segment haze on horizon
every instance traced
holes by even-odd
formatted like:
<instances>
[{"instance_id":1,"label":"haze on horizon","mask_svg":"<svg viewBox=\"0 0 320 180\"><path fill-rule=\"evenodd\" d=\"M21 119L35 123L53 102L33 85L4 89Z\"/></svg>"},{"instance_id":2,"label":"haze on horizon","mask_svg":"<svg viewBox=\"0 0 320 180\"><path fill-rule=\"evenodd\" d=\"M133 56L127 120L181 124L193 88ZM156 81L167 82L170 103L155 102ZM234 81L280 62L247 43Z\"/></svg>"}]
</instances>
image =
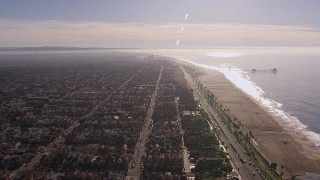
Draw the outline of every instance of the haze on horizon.
<instances>
[{"instance_id":1,"label":"haze on horizon","mask_svg":"<svg viewBox=\"0 0 320 180\"><path fill-rule=\"evenodd\" d=\"M160 0L155 1L145 0L93 0L89 1L83 0L59 0L55 1L39 0L20 1L16 0L1 0L0 5L0 47L43 46L67 46L90 47L121 47L144 48L199 48L222 47L272 46L277 47L281 46L306 47L320 47L320 41L320 10L320 0L308 0L304 1L298 0L240 0ZM177 39L180 43L176 45Z\"/></svg>"}]
</instances>

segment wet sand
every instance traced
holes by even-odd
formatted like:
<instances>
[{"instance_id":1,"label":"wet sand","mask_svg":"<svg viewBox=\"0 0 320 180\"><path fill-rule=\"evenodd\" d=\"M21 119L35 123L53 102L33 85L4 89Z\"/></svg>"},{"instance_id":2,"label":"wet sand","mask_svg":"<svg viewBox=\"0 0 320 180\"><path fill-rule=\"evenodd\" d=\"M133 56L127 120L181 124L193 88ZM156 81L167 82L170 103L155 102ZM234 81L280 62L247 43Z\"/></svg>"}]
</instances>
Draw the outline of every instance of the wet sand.
<instances>
[{"instance_id":1,"label":"wet sand","mask_svg":"<svg viewBox=\"0 0 320 180\"><path fill-rule=\"evenodd\" d=\"M320 173L320 148L314 146L304 139L286 130L280 119L271 114L264 108L242 91L236 87L219 72L194 66L194 67L204 72L205 75L201 76L199 79L218 99L223 105L224 109L229 109L231 114L239 120L244 126L243 131L251 131L255 141L254 146L264 158L268 160L269 163L274 162L278 164L278 173L282 164L284 167L285 177L288 178L297 175L304 175L308 172L316 173ZM192 64L178 60L180 61L178 62L192 66ZM285 139L288 143L284 143Z\"/></svg>"}]
</instances>

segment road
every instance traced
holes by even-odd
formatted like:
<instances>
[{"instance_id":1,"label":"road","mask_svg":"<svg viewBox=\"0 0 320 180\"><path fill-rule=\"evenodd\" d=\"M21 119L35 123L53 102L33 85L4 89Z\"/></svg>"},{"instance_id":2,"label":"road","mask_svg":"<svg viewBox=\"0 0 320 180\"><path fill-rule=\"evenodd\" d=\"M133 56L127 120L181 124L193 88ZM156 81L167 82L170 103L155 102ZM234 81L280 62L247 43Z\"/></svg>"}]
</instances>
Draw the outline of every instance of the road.
<instances>
[{"instance_id":1,"label":"road","mask_svg":"<svg viewBox=\"0 0 320 180\"><path fill-rule=\"evenodd\" d=\"M139 140L136 145L134 154L132 160L129 165L129 168L126 179L129 180L138 180L140 179L142 158L145 153L146 147L145 145L149 134L152 130L152 117L154 110L154 109L156 102L159 86L160 81L161 79L163 68L161 68L160 71L156 84L155 89L151 97L150 105L149 106L146 117L145 124L144 124L139 137Z\"/></svg>"},{"instance_id":2,"label":"road","mask_svg":"<svg viewBox=\"0 0 320 180\"><path fill-rule=\"evenodd\" d=\"M219 137L221 142L225 142L225 145L228 145L229 148L227 148L228 153L233 165L236 169L236 173L240 174L240 179L246 180L257 179L262 179L259 172L257 171L255 167L254 167L248 163L249 159L249 158L245 153L243 149L240 144L238 144L231 133L226 127L220 118L213 109L208 103L205 99L204 97L199 91L196 84L194 82L190 76L184 69L185 68L181 67L189 84L194 91L194 95L196 99L198 99L201 106L208 115L209 115L210 121L211 126L215 127L217 124L220 129L222 133ZM247 163L242 163L240 160L241 157ZM233 145L234 149L229 146Z\"/></svg>"},{"instance_id":3,"label":"road","mask_svg":"<svg viewBox=\"0 0 320 180\"><path fill-rule=\"evenodd\" d=\"M80 120L82 120L86 119L90 117L96 112L98 108L108 101L114 92L111 92L107 97L96 104L88 113L84 115L78 120L77 120L70 126L64 131L63 136L59 135L54 141L49 144L44 148L44 152L36 154L29 163L23 165L19 168L11 172L9 179L15 179L17 174L24 171L29 171L33 170L35 166L39 163L42 155L53 151L57 148L61 147L61 145L65 142L65 138L64 137L68 136L70 133L74 131L74 129L80 125ZM139 71L122 84L119 88L117 88L115 92L123 88L138 74L142 71L142 69Z\"/></svg>"},{"instance_id":4,"label":"road","mask_svg":"<svg viewBox=\"0 0 320 180\"><path fill-rule=\"evenodd\" d=\"M191 173L190 165L191 165L190 161L189 160L189 154L186 147L184 143L184 132L182 128L181 121L180 113L179 112L178 108L179 106L177 98L175 98L175 104L177 115L177 119L179 126L180 131L182 134L181 140L182 144L183 157L184 167L184 171L187 173Z\"/></svg>"}]
</instances>

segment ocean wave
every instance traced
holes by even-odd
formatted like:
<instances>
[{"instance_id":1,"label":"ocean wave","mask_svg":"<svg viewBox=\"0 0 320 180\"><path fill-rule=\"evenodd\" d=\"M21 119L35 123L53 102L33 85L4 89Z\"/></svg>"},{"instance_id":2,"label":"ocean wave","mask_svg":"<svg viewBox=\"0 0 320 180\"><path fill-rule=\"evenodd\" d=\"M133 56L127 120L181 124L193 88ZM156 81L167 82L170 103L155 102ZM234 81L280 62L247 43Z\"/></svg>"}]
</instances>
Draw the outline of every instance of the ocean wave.
<instances>
[{"instance_id":1,"label":"ocean wave","mask_svg":"<svg viewBox=\"0 0 320 180\"><path fill-rule=\"evenodd\" d=\"M247 73L238 68L233 67L228 64L222 64L218 66L212 66L204 64L195 63L195 62L184 59L183 60L197 66L209 69L215 70L221 73L231 82L238 88L240 89L251 97L268 110L268 111L281 119L285 129L293 132L304 139L307 138L315 147L320 147L320 134L307 130L308 126L304 125L297 117L291 115L285 111L281 110L282 104L277 102L274 100L264 97L265 93L258 85L251 80Z\"/></svg>"}]
</instances>

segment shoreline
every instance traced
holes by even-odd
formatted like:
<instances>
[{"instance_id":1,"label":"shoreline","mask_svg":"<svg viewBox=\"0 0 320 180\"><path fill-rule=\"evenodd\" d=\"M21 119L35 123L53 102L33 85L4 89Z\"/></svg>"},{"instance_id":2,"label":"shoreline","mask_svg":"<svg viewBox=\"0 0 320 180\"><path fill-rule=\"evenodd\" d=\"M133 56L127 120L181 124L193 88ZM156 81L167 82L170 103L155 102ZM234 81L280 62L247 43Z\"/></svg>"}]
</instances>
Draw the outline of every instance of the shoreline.
<instances>
[{"instance_id":1,"label":"shoreline","mask_svg":"<svg viewBox=\"0 0 320 180\"><path fill-rule=\"evenodd\" d=\"M281 118L268 111L268 109L260 104L254 99L237 87L231 82L221 73L215 70L197 66L189 62L179 59L173 59L180 63L188 65L200 70L206 74L199 77L199 79L219 100L223 105L229 109L233 116L240 120L244 127L253 133L255 142L256 142L254 146L256 149L269 163L274 162L278 164L278 170L282 164L284 167L285 176L289 177L297 175L305 175L309 172L314 173L320 173L320 148L313 145L300 135L295 134L289 131ZM284 144L284 140L289 142Z\"/></svg>"},{"instance_id":2,"label":"shoreline","mask_svg":"<svg viewBox=\"0 0 320 180\"><path fill-rule=\"evenodd\" d=\"M281 104L274 100L264 96L264 91L252 81L243 77L240 80L244 80L243 84L234 82L234 81L238 81L238 79L234 79L232 74L236 72L239 76L244 76L242 70L238 69L242 72L237 71L239 70L231 68L233 72L227 75L225 72L226 69L222 67L208 66L204 64L199 64L189 60L181 59L182 60L195 66L205 70L213 71L217 71L224 75L224 77L230 82L237 88L267 112L273 117L277 119L277 121L285 130L290 131L290 133L304 140L308 141L310 145L316 148L320 148L320 134L316 132L309 129L307 125L303 124L298 117L293 116L288 113L280 108ZM255 92L251 92L253 88ZM244 88L248 90L244 90ZM230 72L230 66L229 69Z\"/></svg>"}]
</instances>

